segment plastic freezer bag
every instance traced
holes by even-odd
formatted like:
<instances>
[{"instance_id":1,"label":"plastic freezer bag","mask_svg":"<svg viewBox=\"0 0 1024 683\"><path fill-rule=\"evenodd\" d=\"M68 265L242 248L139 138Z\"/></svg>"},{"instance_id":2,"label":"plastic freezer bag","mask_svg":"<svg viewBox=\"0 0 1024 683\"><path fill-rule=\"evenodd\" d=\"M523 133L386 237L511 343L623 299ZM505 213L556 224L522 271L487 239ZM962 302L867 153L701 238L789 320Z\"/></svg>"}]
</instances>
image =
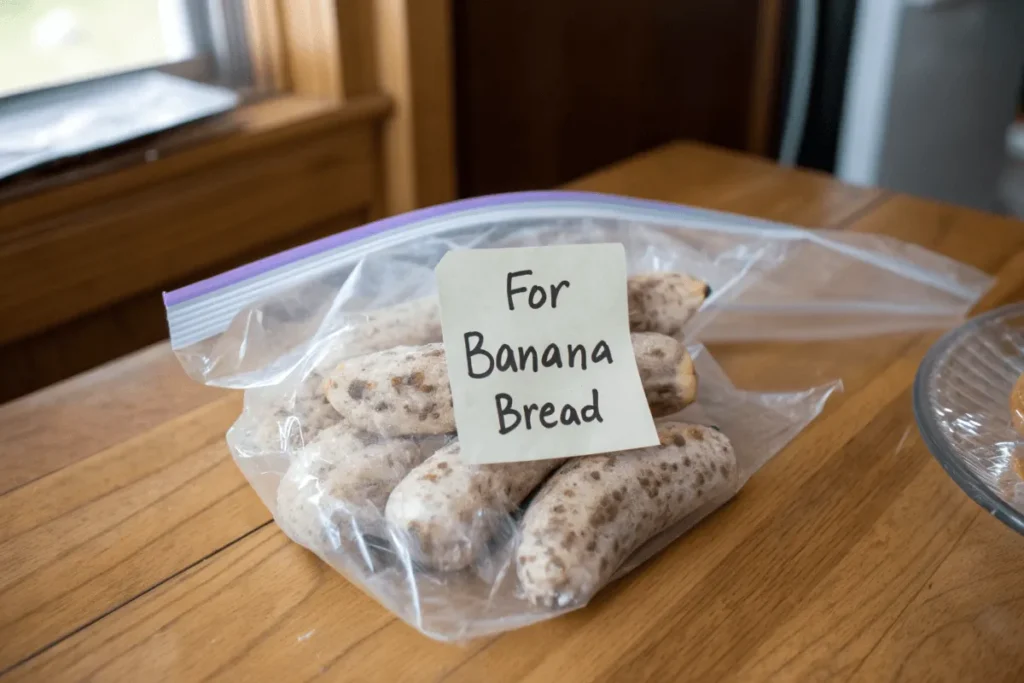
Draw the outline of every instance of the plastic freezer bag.
<instances>
[{"instance_id":1,"label":"plastic freezer bag","mask_svg":"<svg viewBox=\"0 0 1024 683\"><path fill-rule=\"evenodd\" d=\"M208 384L245 389L245 410L227 436L238 465L290 537L313 551L412 625L436 639L462 639L514 628L582 606L607 582L637 566L735 495L746 480L817 415L836 383L788 393L754 394L735 389L699 342L769 339L824 339L941 327L957 322L991 283L987 276L963 264L888 238L798 228L687 207L583 193L528 193L464 201L391 218L292 250L166 295L172 345L190 375ZM434 265L450 249L553 245L618 241L626 247L631 326L637 360L663 444L659 447L568 460L472 466L459 462L433 279Z\"/></svg>"}]
</instances>

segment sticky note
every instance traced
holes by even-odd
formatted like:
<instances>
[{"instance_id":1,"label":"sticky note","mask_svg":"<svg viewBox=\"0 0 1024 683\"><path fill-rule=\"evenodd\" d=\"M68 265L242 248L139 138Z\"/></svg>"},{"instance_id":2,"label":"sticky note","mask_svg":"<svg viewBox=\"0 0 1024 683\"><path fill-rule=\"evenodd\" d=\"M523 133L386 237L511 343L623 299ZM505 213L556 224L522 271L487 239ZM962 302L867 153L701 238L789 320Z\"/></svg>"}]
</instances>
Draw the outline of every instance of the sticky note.
<instances>
[{"instance_id":1,"label":"sticky note","mask_svg":"<svg viewBox=\"0 0 1024 683\"><path fill-rule=\"evenodd\" d=\"M629 332L625 252L617 243L506 249L459 250L447 253L436 268L445 351L462 457L470 463L493 463L570 457L657 445L658 438L636 364Z\"/></svg>"}]
</instances>

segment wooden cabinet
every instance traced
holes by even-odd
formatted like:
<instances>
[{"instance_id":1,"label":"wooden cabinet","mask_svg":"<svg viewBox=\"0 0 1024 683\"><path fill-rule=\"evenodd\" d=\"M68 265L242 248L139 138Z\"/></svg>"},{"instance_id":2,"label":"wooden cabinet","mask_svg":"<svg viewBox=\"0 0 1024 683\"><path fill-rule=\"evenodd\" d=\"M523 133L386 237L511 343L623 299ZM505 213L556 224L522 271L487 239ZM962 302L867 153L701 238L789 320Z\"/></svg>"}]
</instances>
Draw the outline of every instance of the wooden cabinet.
<instances>
[{"instance_id":1,"label":"wooden cabinet","mask_svg":"<svg viewBox=\"0 0 1024 683\"><path fill-rule=\"evenodd\" d=\"M460 194L465 196L558 185L592 170L674 139L693 139L740 150L752 147L757 107L769 106L771 88L757 90L757 78L774 80L773 62L781 2L747 0L520 0L454 0L456 122Z\"/></svg>"}]
</instances>

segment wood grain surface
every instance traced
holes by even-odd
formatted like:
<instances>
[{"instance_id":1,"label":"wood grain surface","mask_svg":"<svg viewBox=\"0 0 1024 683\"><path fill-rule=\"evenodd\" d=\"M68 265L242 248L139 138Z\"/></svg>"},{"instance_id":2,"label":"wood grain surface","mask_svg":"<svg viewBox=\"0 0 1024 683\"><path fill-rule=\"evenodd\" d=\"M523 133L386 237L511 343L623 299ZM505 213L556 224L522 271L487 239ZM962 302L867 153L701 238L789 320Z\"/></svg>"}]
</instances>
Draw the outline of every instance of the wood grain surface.
<instances>
[{"instance_id":1,"label":"wood grain surface","mask_svg":"<svg viewBox=\"0 0 1024 683\"><path fill-rule=\"evenodd\" d=\"M335 681L671 681L1015 681L1024 680L1024 541L968 499L928 454L915 427L909 392L918 364L938 332L814 344L729 344L711 350L733 380L741 387L786 389L841 377L846 391L830 400L821 416L753 477L737 498L638 570L605 589L583 610L532 627L462 645L437 644L407 626L323 563L285 538L231 461L222 437L241 407L238 395L191 385L162 345L0 408L0 681ZM1024 225L989 215L838 184L824 176L778 169L760 160L679 143L581 180L574 187L692 203L801 224L894 235L976 265L999 277L978 311L1024 298Z\"/></svg>"}]
</instances>

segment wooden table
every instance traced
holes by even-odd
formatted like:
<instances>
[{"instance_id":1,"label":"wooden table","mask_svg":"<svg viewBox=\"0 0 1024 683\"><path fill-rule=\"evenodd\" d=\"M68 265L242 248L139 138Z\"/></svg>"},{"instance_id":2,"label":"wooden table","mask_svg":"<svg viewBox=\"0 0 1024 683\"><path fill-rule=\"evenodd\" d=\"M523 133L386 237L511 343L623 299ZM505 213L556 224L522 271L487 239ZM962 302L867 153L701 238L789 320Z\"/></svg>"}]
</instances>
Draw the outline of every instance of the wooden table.
<instances>
[{"instance_id":1,"label":"wooden table","mask_svg":"<svg viewBox=\"0 0 1024 683\"><path fill-rule=\"evenodd\" d=\"M914 425L909 391L918 362L937 334L820 344L721 345L712 351L740 386L787 388L787 382L842 378L847 391L831 400L820 418L756 475L735 500L650 563L602 592L589 607L561 619L459 647L432 642L406 626L321 562L285 538L231 461L222 436L240 410L240 396L195 385L180 372L166 344L154 347L0 409L0 683L27 680L195 681L416 680L468 681L716 680L1024 681L1024 541L967 499L928 454ZM874 190L846 187L822 175L779 169L761 160L680 143L586 178L575 186L748 213L798 224L893 235L964 260L1000 277L978 310L1024 297L1024 223Z\"/></svg>"}]
</instances>

